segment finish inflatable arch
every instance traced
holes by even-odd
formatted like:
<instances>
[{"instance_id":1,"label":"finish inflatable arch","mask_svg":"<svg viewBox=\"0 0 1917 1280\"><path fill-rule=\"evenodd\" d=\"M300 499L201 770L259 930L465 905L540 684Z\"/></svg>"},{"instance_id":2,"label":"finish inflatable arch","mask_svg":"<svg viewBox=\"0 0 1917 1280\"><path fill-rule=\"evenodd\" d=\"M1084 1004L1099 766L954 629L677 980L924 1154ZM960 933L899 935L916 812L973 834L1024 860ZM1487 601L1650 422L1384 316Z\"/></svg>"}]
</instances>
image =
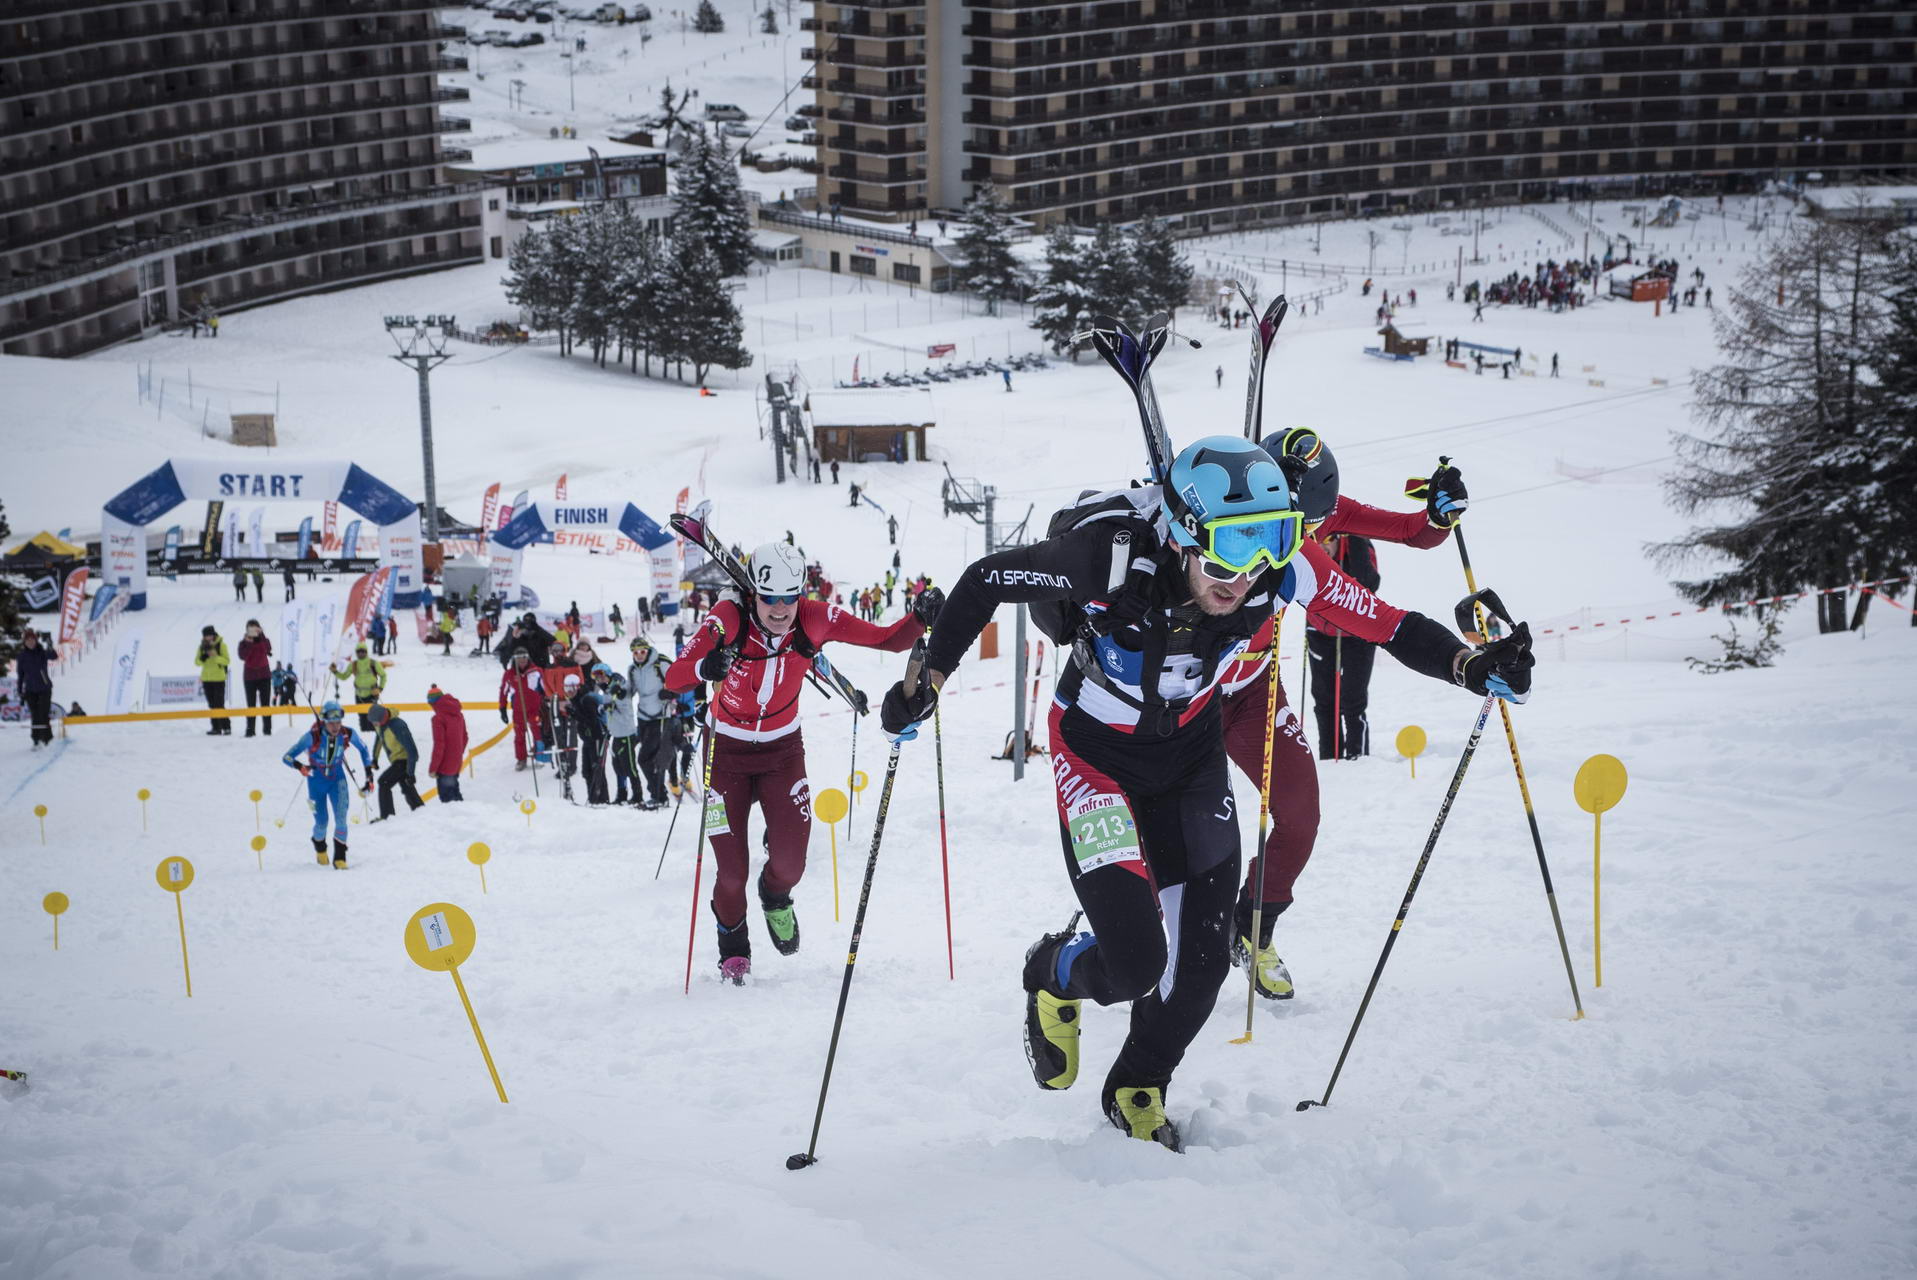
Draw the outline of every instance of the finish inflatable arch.
<instances>
[{"instance_id":1,"label":"finish inflatable arch","mask_svg":"<svg viewBox=\"0 0 1917 1280\"><path fill-rule=\"evenodd\" d=\"M417 504L353 463L339 460L310 461L275 459L268 465L241 465L214 459L171 459L109 501L103 510L102 537L103 576L128 597L128 610L145 609L147 577L146 528L185 501L286 501L310 504L334 500L379 527L380 565L393 569L395 607L415 608L423 584L420 516Z\"/></svg>"},{"instance_id":2,"label":"finish inflatable arch","mask_svg":"<svg viewBox=\"0 0 1917 1280\"><path fill-rule=\"evenodd\" d=\"M669 589L676 585L676 573L666 572L667 586L660 588L661 561L656 552L675 543L674 537L632 502L595 503L570 500L564 502L540 500L516 512L507 524L492 534L487 544L493 591L511 605L521 599L524 548L562 530L613 530L645 550L653 560L655 589Z\"/></svg>"}]
</instances>

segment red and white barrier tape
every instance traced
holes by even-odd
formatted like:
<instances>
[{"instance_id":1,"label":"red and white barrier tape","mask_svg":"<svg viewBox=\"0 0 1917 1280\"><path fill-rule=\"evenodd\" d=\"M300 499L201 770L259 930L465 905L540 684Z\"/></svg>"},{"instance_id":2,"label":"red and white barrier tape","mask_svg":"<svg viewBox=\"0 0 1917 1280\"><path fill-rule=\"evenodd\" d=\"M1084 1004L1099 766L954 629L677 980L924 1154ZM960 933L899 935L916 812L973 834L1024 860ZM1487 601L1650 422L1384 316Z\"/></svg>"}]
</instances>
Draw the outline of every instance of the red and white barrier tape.
<instances>
[{"instance_id":1,"label":"red and white barrier tape","mask_svg":"<svg viewBox=\"0 0 1917 1280\"><path fill-rule=\"evenodd\" d=\"M1713 606L1705 606L1597 622L1539 629L1533 634L1540 636L1597 630L1712 612L1722 612L1759 605L1771 605L1810 597L1854 590L1867 591L1908 612L1910 608L1898 604L1876 588L1909 581L1905 576L1871 582L1809 590L1803 592Z\"/></svg>"}]
</instances>

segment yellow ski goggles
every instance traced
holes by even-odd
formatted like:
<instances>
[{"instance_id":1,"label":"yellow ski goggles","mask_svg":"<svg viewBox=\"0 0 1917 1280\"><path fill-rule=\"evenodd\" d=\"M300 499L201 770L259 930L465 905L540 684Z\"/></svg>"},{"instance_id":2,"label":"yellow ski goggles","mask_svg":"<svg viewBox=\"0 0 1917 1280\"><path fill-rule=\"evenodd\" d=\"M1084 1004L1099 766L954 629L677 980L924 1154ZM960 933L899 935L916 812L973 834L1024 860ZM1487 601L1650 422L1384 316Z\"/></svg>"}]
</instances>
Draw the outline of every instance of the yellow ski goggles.
<instances>
[{"instance_id":1,"label":"yellow ski goggles","mask_svg":"<svg viewBox=\"0 0 1917 1280\"><path fill-rule=\"evenodd\" d=\"M1283 568L1297 551L1302 537L1303 513L1296 510L1222 517L1206 522L1200 527L1198 547L1200 568L1207 576L1217 580L1226 581L1251 573L1263 564L1275 570Z\"/></svg>"}]
</instances>

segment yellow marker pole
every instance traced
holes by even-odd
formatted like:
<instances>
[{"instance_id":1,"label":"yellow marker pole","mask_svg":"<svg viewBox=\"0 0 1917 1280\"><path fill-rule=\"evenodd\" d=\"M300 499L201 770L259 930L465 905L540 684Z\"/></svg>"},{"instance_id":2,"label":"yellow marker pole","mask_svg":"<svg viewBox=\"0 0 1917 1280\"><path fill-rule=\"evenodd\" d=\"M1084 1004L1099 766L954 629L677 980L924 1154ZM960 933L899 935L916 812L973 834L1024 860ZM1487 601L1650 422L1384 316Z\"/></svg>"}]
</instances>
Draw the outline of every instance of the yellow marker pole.
<instances>
[{"instance_id":1,"label":"yellow marker pole","mask_svg":"<svg viewBox=\"0 0 1917 1280\"><path fill-rule=\"evenodd\" d=\"M1579 806L1594 816L1593 876L1593 940L1594 986L1602 987L1601 940L1601 814L1621 801L1628 784L1628 775L1620 760L1608 754L1598 754L1589 758L1580 767L1574 779L1574 795Z\"/></svg>"},{"instance_id":2,"label":"yellow marker pole","mask_svg":"<svg viewBox=\"0 0 1917 1280\"><path fill-rule=\"evenodd\" d=\"M1408 725L1401 729L1396 738L1396 747L1401 756L1407 758L1410 763L1411 778L1415 780L1415 759L1425 750L1427 743L1427 734L1420 726Z\"/></svg>"},{"instance_id":3,"label":"yellow marker pole","mask_svg":"<svg viewBox=\"0 0 1917 1280\"><path fill-rule=\"evenodd\" d=\"M256 833L262 829L261 816L259 805L263 798L262 790L254 789L248 793L248 797L255 807L256 821Z\"/></svg>"},{"instance_id":4,"label":"yellow marker pole","mask_svg":"<svg viewBox=\"0 0 1917 1280\"><path fill-rule=\"evenodd\" d=\"M521 812L526 815L529 830L532 824L532 818L531 816L537 807L535 801L531 798L526 798L521 801L519 808Z\"/></svg>"},{"instance_id":5,"label":"yellow marker pole","mask_svg":"<svg viewBox=\"0 0 1917 1280\"><path fill-rule=\"evenodd\" d=\"M488 845L481 842L476 842L469 847L467 854L467 860L479 869L483 894L488 892L487 888L484 865L490 859L491 853Z\"/></svg>"},{"instance_id":6,"label":"yellow marker pole","mask_svg":"<svg viewBox=\"0 0 1917 1280\"><path fill-rule=\"evenodd\" d=\"M67 910L70 902L66 894L59 892L50 892L43 900L43 909L53 917L53 948L56 952L59 948L58 930L59 916Z\"/></svg>"},{"instance_id":7,"label":"yellow marker pole","mask_svg":"<svg viewBox=\"0 0 1917 1280\"><path fill-rule=\"evenodd\" d=\"M148 834L148 826L147 803L151 795L150 789L142 788L136 794L141 804L142 818L142 828L143 834Z\"/></svg>"},{"instance_id":8,"label":"yellow marker pole","mask_svg":"<svg viewBox=\"0 0 1917 1280\"><path fill-rule=\"evenodd\" d=\"M259 870L263 870L263 851L267 843L266 838L262 835L257 835L250 840L250 846L256 853L256 861Z\"/></svg>"},{"instance_id":9,"label":"yellow marker pole","mask_svg":"<svg viewBox=\"0 0 1917 1280\"><path fill-rule=\"evenodd\" d=\"M848 816L850 804L845 793L835 788L829 788L816 795L812 808L816 816L827 822L830 835L833 879L834 911L835 922L840 921L840 904L839 881L836 853L836 823Z\"/></svg>"},{"instance_id":10,"label":"yellow marker pole","mask_svg":"<svg viewBox=\"0 0 1917 1280\"><path fill-rule=\"evenodd\" d=\"M169 857L162 860L156 868L155 877L160 887L174 894L182 949L183 971L187 998L191 998L190 966L188 955L181 896L194 880L194 868L186 858Z\"/></svg>"},{"instance_id":11,"label":"yellow marker pole","mask_svg":"<svg viewBox=\"0 0 1917 1280\"><path fill-rule=\"evenodd\" d=\"M416 912L407 923L403 939L409 957L423 968L448 971L452 976L463 1007L500 1101L507 1104L508 1098L457 968L470 956L476 940L476 932L470 916L456 905L441 902L430 904Z\"/></svg>"},{"instance_id":12,"label":"yellow marker pole","mask_svg":"<svg viewBox=\"0 0 1917 1280\"><path fill-rule=\"evenodd\" d=\"M40 841L44 847L46 843L44 819L48 811L47 806L43 804L36 804L33 809L33 813L39 821Z\"/></svg>"}]
</instances>

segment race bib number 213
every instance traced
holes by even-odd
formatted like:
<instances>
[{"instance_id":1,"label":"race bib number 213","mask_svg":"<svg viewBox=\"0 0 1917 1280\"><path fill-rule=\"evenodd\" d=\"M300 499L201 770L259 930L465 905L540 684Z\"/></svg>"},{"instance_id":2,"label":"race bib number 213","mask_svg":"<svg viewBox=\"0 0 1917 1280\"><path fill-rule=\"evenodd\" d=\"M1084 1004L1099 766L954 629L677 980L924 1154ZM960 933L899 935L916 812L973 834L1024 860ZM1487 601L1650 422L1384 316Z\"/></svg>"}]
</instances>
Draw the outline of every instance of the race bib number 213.
<instances>
[{"instance_id":1,"label":"race bib number 213","mask_svg":"<svg viewBox=\"0 0 1917 1280\"><path fill-rule=\"evenodd\" d=\"M1108 793L1089 797L1074 807L1068 822L1072 848L1078 871L1081 875L1113 863L1139 860L1141 856L1135 821L1122 796Z\"/></svg>"}]
</instances>

